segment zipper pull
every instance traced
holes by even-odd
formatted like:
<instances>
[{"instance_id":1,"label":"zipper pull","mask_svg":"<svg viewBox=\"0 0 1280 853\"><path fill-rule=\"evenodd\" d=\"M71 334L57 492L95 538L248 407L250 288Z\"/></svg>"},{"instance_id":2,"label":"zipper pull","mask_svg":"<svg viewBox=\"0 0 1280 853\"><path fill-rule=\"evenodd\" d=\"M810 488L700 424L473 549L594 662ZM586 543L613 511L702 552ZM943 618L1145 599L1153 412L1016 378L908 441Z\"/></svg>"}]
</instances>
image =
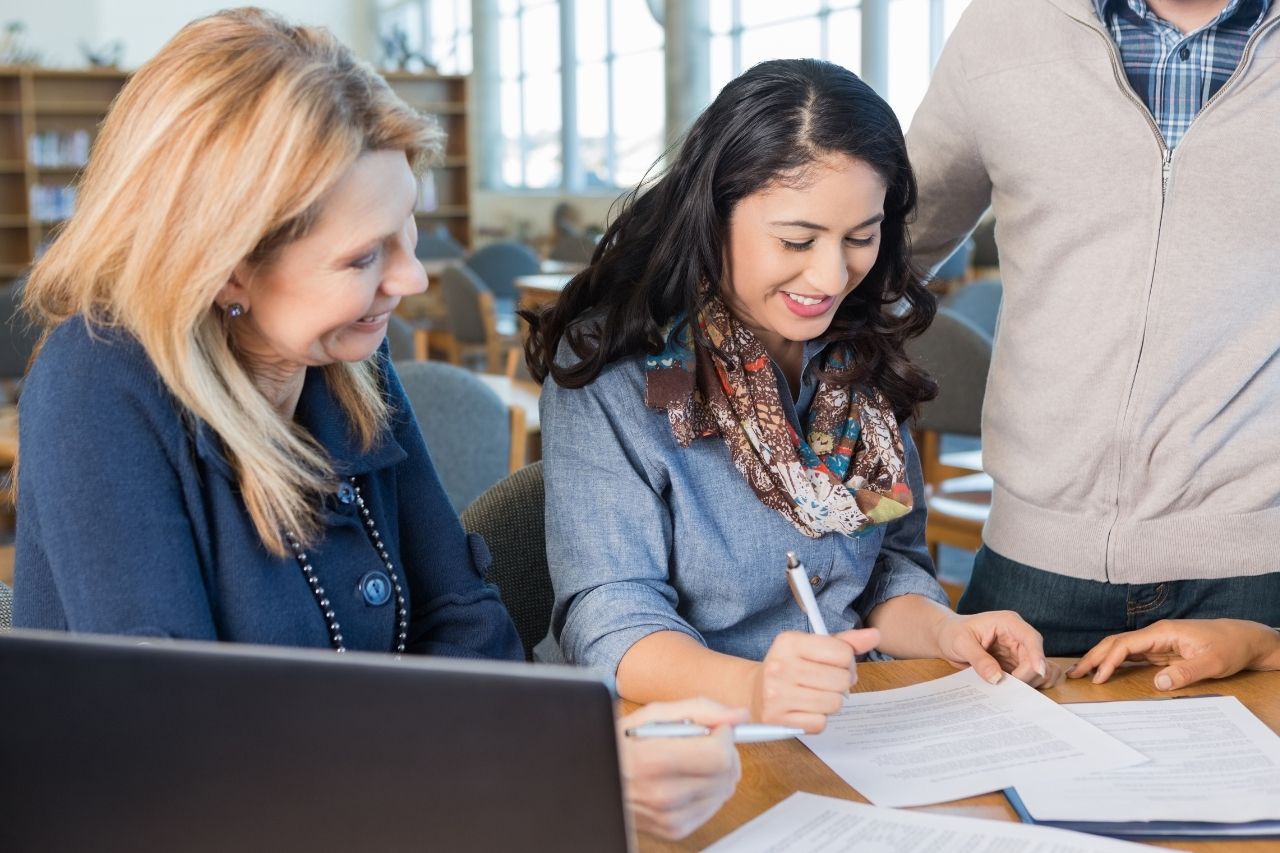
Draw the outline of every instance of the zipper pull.
<instances>
[{"instance_id":1,"label":"zipper pull","mask_svg":"<svg viewBox=\"0 0 1280 853\"><path fill-rule=\"evenodd\" d=\"M1171 168L1172 149L1165 148L1162 159L1162 197L1163 199L1167 191L1167 187L1169 180Z\"/></svg>"}]
</instances>

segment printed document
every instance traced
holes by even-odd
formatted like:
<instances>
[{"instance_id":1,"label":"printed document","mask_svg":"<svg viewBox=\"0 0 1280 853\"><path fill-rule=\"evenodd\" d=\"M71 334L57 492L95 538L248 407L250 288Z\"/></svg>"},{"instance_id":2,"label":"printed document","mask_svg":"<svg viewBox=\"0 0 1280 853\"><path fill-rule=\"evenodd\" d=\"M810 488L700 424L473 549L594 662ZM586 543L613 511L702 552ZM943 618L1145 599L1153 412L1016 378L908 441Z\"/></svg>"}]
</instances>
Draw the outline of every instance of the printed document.
<instances>
[{"instance_id":1,"label":"printed document","mask_svg":"<svg viewBox=\"0 0 1280 853\"><path fill-rule=\"evenodd\" d=\"M1201 697L1157 700L1072 704L1063 706L1086 721L1141 751L1151 759L1148 764L1087 774L1072 779L1032 780L1017 783L1016 790L1027 810L1035 820L1104 822L1165 821L1240 822L1280 820L1280 738L1234 697Z\"/></svg>"},{"instance_id":2,"label":"printed document","mask_svg":"<svg viewBox=\"0 0 1280 853\"><path fill-rule=\"evenodd\" d=\"M828 719L826 731L799 739L859 793L877 805L902 807L939 803L1003 789L1034 778L1073 776L1146 762L1146 757L1009 675L993 686L968 668L956 674L921 684L889 690L854 694L846 698L843 709Z\"/></svg>"},{"instance_id":3,"label":"printed document","mask_svg":"<svg viewBox=\"0 0 1280 853\"><path fill-rule=\"evenodd\" d=\"M796 793L708 848L706 853L1103 853L1150 850L1152 848L1068 831L1008 822L895 810L805 793Z\"/></svg>"}]
</instances>

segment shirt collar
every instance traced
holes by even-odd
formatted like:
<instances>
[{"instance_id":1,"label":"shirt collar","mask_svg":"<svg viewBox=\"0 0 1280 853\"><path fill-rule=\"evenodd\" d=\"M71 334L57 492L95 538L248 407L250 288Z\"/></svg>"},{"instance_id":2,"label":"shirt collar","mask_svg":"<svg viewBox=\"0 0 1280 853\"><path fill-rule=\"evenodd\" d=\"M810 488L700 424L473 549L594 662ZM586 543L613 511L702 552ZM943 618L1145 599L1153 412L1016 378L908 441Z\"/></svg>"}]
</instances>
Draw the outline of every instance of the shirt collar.
<instances>
[{"instance_id":1,"label":"shirt collar","mask_svg":"<svg viewBox=\"0 0 1280 853\"><path fill-rule=\"evenodd\" d=\"M1208 27L1215 26L1227 20L1243 9L1247 13L1253 10L1250 28L1256 27L1270 7L1271 0L1230 0L1215 19L1205 26ZM1109 13L1122 5L1144 20L1153 21L1160 20L1149 8L1145 0L1094 0L1095 11L1098 17L1105 25L1108 21Z\"/></svg>"},{"instance_id":2,"label":"shirt collar","mask_svg":"<svg viewBox=\"0 0 1280 853\"><path fill-rule=\"evenodd\" d=\"M830 344L830 342L822 338L810 340L805 342L803 349L803 359L805 369L816 358L822 354Z\"/></svg>"}]
</instances>

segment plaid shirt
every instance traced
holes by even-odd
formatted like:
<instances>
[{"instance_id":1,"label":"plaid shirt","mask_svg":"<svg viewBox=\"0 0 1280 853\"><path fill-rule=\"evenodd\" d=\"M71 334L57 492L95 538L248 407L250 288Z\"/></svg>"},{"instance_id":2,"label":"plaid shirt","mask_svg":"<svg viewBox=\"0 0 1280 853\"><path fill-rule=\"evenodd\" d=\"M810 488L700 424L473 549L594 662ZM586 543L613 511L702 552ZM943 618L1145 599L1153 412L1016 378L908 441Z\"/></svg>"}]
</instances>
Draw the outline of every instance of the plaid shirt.
<instances>
[{"instance_id":1,"label":"plaid shirt","mask_svg":"<svg viewBox=\"0 0 1280 853\"><path fill-rule=\"evenodd\" d=\"M1261 22L1270 4L1270 0L1231 0L1213 21L1185 36L1176 28L1151 12L1144 0L1094 0L1098 16L1107 26L1119 50L1129 82L1149 109L1169 149L1175 148L1197 114L1237 69L1248 38Z\"/></svg>"}]
</instances>

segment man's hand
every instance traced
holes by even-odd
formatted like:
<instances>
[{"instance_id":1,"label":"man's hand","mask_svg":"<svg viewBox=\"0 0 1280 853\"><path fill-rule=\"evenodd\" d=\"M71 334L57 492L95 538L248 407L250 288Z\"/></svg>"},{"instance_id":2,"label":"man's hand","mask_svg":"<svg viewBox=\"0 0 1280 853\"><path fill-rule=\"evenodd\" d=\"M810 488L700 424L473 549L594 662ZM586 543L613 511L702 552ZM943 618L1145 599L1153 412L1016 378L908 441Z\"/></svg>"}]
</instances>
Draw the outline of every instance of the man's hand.
<instances>
[{"instance_id":1,"label":"man's hand","mask_svg":"<svg viewBox=\"0 0 1280 853\"><path fill-rule=\"evenodd\" d=\"M1093 673L1093 683L1102 683L1108 680L1120 664L1126 661L1138 661L1163 667L1154 677L1155 685L1159 690L1175 690L1206 679L1227 677L1243 669L1280 669L1280 632L1255 622L1232 619L1194 620L1163 620L1139 630L1110 636L1100 642L1067 672L1070 678L1080 678Z\"/></svg>"}]
</instances>

